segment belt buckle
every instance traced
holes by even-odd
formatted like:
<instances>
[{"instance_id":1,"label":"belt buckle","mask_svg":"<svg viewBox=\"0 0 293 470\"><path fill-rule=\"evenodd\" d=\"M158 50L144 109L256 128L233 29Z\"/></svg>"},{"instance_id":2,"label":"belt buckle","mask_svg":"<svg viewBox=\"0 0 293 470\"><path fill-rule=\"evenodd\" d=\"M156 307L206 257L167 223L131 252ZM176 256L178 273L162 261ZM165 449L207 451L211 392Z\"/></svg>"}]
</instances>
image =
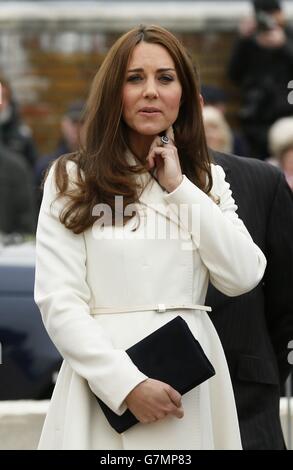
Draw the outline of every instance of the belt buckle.
<instances>
[{"instance_id":1,"label":"belt buckle","mask_svg":"<svg viewBox=\"0 0 293 470\"><path fill-rule=\"evenodd\" d=\"M158 304L157 309L157 310L159 313L163 313L166 312L166 308L165 304L160 304L162 303Z\"/></svg>"}]
</instances>

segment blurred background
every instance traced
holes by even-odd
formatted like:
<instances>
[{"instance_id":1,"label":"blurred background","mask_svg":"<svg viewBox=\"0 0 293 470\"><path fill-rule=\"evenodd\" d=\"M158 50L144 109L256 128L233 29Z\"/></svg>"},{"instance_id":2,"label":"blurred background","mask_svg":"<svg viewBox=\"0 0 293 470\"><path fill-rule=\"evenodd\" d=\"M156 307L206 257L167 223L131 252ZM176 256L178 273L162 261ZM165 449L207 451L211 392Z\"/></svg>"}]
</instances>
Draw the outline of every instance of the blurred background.
<instances>
[{"instance_id":1,"label":"blurred background","mask_svg":"<svg viewBox=\"0 0 293 470\"><path fill-rule=\"evenodd\" d=\"M231 91L231 82L227 79L226 69L239 22L244 15L248 15L250 10L249 2L237 1L187 1L183 2L157 1L109 1L105 2L91 1L8 1L2 0L0 7L0 72L10 83L20 107L23 119L33 132L34 139L40 154L53 152L60 135L59 122L69 103L78 98L85 98L91 81L106 52L120 34L139 23L159 23L175 32L187 47L196 63L200 64L201 78L203 83L216 86ZM229 104L229 119L234 123L237 107L236 94Z\"/></svg>"},{"instance_id":2,"label":"blurred background","mask_svg":"<svg viewBox=\"0 0 293 470\"><path fill-rule=\"evenodd\" d=\"M41 183L48 164L63 153L75 150L82 125L81 113L93 78L108 50L120 34L141 23L156 23L170 29L186 46L200 72L203 96L206 104L204 117L208 142L211 148L254 158L265 159L281 168L293 190L293 106L287 98L293 87L293 1L282 1L282 17L270 17L264 7L265 15L259 15L249 0L203 1L189 0L183 1L76 1L72 0L52 1L46 0L22 1L0 0L0 81L1 85L0 130L0 449L35 447L59 367L61 359L46 334L33 299L34 265L34 239L39 208L42 197ZM265 51L273 28L278 28L279 36L275 39L276 65L273 69L267 59L255 58L252 51L246 54L242 41L256 34ZM292 437L287 418L292 412L285 398L281 405L281 417L288 443ZM278 52L284 38L289 42L291 49L286 57ZM271 112L262 113L264 119L260 122L258 103L263 111L263 103L270 103ZM283 96L283 107L276 99L282 89ZM255 121L259 126L255 135Z\"/></svg>"}]
</instances>

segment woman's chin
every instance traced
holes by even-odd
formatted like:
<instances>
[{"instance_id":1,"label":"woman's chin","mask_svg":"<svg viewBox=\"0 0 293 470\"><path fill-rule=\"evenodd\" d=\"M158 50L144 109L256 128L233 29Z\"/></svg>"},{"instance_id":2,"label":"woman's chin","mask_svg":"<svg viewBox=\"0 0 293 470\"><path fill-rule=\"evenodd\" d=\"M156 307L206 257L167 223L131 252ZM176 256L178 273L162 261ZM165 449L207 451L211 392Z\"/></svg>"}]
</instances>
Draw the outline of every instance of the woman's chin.
<instances>
[{"instance_id":1,"label":"woman's chin","mask_svg":"<svg viewBox=\"0 0 293 470\"><path fill-rule=\"evenodd\" d=\"M155 136L161 133L167 129L169 127L165 127L159 126L161 127L152 127L140 128L138 131L140 135L145 136Z\"/></svg>"}]
</instances>

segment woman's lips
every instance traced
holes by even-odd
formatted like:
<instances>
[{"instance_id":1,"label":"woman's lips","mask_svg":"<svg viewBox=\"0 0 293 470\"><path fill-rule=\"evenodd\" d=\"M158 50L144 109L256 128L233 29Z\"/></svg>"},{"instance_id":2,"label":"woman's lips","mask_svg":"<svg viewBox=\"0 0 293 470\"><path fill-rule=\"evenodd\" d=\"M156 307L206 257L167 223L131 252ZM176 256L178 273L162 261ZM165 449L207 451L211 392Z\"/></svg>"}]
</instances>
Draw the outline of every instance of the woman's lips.
<instances>
[{"instance_id":1,"label":"woman's lips","mask_svg":"<svg viewBox=\"0 0 293 470\"><path fill-rule=\"evenodd\" d=\"M162 114L162 113L159 109L155 108L143 108L139 110L139 114L145 116L156 116Z\"/></svg>"}]
</instances>

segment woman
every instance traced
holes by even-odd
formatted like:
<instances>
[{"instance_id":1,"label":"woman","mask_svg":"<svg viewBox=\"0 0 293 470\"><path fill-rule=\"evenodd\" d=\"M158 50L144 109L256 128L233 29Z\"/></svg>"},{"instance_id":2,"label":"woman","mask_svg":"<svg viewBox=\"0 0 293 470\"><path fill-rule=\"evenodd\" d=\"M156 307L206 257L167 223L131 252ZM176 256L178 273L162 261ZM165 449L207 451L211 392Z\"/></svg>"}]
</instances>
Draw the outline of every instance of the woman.
<instances>
[{"instance_id":1,"label":"woman","mask_svg":"<svg viewBox=\"0 0 293 470\"><path fill-rule=\"evenodd\" d=\"M241 444L232 388L221 344L203 305L209 280L221 291L232 296L244 293L256 286L263 276L266 261L235 212L236 208L222 169L210 163L203 130L198 82L191 62L180 43L171 33L158 26L141 26L125 34L114 44L95 78L87 106L83 139L85 148L75 154L62 156L51 168L46 180L37 233L37 255L35 297L49 335L65 359L59 374L40 442L40 449L240 449ZM184 318L217 371L214 377L182 396L168 385L147 377L135 367L125 350L179 314ZM128 407L140 422L121 435L111 429L94 396L100 397L116 414L122 414Z\"/></svg>"}]
</instances>

